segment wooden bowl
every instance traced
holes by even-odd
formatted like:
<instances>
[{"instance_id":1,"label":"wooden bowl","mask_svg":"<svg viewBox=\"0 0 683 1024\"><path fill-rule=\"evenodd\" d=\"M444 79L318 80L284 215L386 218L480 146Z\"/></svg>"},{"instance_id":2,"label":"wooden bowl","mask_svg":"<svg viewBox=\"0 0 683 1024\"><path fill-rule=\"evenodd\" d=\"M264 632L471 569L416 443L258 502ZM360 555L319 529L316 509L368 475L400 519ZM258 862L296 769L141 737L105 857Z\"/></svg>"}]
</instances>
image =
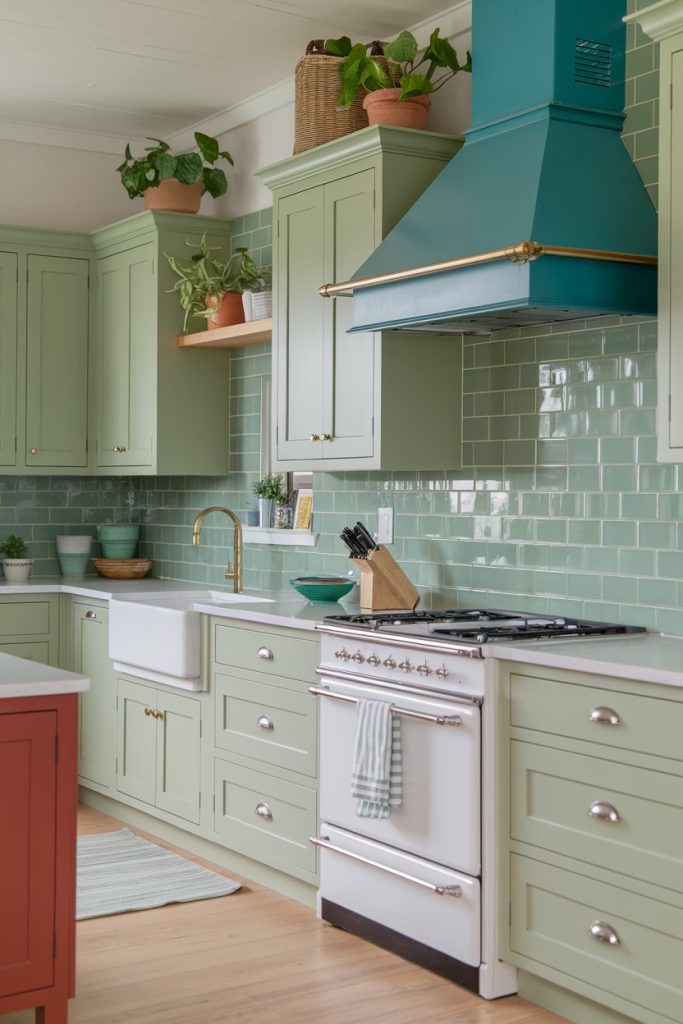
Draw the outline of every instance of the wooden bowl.
<instances>
[{"instance_id":1,"label":"wooden bowl","mask_svg":"<svg viewBox=\"0 0 683 1024\"><path fill-rule=\"evenodd\" d=\"M123 559L116 559L94 558L93 563L98 573L105 577L115 579L137 579L146 576L152 568L154 563L152 559L145 558Z\"/></svg>"}]
</instances>

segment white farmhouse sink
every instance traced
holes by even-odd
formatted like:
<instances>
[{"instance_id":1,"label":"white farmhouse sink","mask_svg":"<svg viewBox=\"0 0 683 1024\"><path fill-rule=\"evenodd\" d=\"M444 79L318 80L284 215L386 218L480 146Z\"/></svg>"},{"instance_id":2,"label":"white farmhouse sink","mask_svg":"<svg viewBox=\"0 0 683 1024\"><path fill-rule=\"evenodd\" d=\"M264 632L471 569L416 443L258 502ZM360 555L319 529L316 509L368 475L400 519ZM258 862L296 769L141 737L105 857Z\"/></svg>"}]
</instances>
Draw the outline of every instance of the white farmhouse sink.
<instances>
[{"instance_id":1,"label":"white farmhouse sink","mask_svg":"<svg viewBox=\"0 0 683 1024\"><path fill-rule=\"evenodd\" d=\"M204 689L201 668L200 614L192 609L194 604L208 601L224 604L239 602L270 603L268 599L248 595L206 590L208 591L185 591L162 594L142 594L111 599L109 607L109 655L117 669L136 676L190 690Z\"/></svg>"}]
</instances>

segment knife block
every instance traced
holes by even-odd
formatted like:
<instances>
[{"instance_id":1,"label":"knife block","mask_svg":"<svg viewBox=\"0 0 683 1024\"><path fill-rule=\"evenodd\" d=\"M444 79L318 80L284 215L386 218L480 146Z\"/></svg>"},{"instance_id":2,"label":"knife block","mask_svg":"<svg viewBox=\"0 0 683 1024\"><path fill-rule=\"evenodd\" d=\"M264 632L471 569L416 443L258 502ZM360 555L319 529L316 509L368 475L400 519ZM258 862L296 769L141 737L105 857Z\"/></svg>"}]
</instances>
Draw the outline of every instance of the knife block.
<instances>
[{"instance_id":1,"label":"knife block","mask_svg":"<svg viewBox=\"0 0 683 1024\"><path fill-rule=\"evenodd\" d=\"M360 608L376 611L399 610L414 610L419 600L418 592L387 550L381 547L369 552L367 559L352 559L360 571Z\"/></svg>"}]
</instances>

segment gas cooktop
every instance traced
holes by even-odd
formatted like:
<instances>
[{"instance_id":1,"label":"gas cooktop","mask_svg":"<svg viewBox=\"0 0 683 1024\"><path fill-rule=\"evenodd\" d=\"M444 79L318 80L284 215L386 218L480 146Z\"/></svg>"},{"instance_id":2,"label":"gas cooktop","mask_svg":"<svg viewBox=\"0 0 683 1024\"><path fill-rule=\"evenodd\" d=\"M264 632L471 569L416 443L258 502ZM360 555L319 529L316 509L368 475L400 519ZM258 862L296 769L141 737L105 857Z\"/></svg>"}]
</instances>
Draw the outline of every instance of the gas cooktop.
<instances>
[{"instance_id":1,"label":"gas cooktop","mask_svg":"<svg viewBox=\"0 0 683 1024\"><path fill-rule=\"evenodd\" d=\"M469 643L479 645L496 641L524 640L628 634L645 632L644 627L630 626L594 621L502 610L462 609L449 610L370 613L325 616L324 624L342 626L363 632L370 631L391 636L428 637L445 642Z\"/></svg>"}]
</instances>

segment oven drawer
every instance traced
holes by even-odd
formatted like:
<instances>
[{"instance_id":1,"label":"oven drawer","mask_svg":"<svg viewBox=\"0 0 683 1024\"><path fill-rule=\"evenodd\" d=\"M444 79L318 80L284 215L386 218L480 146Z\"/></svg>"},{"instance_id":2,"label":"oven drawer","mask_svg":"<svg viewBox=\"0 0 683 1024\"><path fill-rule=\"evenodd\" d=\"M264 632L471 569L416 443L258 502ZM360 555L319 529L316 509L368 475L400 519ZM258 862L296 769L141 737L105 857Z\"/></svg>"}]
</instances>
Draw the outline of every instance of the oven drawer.
<instances>
[{"instance_id":1,"label":"oven drawer","mask_svg":"<svg viewBox=\"0 0 683 1024\"><path fill-rule=\"evenodd\" d=\"M217 757L215 764L215 829L227 847L307 881L315 881L316 851L308 839L317 829L317 794L314 790Z\"/></svg>"},{"instance_id":2,"label":"oven drawer","mask_svg":"<svg viewBox=\"0 0 683 1024\"><path fill-rule=\"evenodd\" d=\"M216 709L216 745L229 751L315 778L317 774L317 709L314 698L310 694L291 689L275 681L256 682L217 671L215 675Z\"/></svg>"},{"instance_id":3,"label":"oven drawer","mask_svg":"<svg viewBox=\"0 0 683 1024\"><path fill-rule=\"evenodd\" d=\"M231 626L215 623L214 628L214 638L215 662L220 665L231 665L264 673L288 677L309 682L315 681L315 670L319 649L318 636L312 636L310 640L295 634L289 635L251 628L245 625Z\"/></svg>"},{"instance_id":4,"label":"oven drawer","mask_svg":"<svg viewBox=\"0 0 683 1024\"><path fill-rule=\"evenodd\" d=\"M662 687L645 696L629 691L626 683L622 689L590 685L589 679L570 673L558 673L555 677L512 667L510 671L511 725L577 739L624 751L627 758L631 751L683 761L683 701L662 699Z\"/></svg>"},{"instance_id":5,"label":"oven drawer","mask_svg":"<svg viewBox=\"0 0 683 1024\"><path fill-rule=\"evenodd\" d=\"M511 797L511 838L634 877L683 892L683 788L679 777L519 741L512 741L510 781Z\"/></svg>"},{"instance_id":6,"label":"oven drawer","mask_svg":"<svg viewBox=\"0 0 683 1024\"><path fill-rule=\"evenodd\" d=\"M347 832L324 823L321 827L320 866L320 897L336 904L469 965L480 965L480 885L478 880ZM447 890L443 895L435 894L435 886ZM402 872L406 877L399 877L394 871Z\"/></svg>"},{"instance_id":7,"label":"oven drawer","mask_svg":"<svg viewBox=\"0 0 683 1024\"><path fill-rule=\"evenodd\" d=\"M320 696L320 762L321 818L329 823L426 859L477 876L480 872L480 710L478 706L453 703L430 697L415 697L371 685L363 686L332 681L322 676L321 689L329 689L329 694ZM387 701L398 707L426 716L459 716L461 725L439 725L423 718L402 717L403 802L385 819L359 817L356 813L357 801L350 793L356 726L356 703L335 699L334 695Z\"/></svg>"},{"instance_id":8,"label":"oven drawer","mask_svg":"<svg viewBox=\"0 0 683 1024\"><path fill-rule=\"evenodd\" d=\"M510 942L514 963L544 975L541 964L552 970L546 976L569 988L587 994L586 985L592 986L600 1003L624 1010L624 1003L610 1003L609 995L649 1009L673 1021L680 1021L683 1002L683 915L679 906L642 896L630 891L524 857L511 855L511 900L512 910Z\"/></svg>"}]
</instances>

